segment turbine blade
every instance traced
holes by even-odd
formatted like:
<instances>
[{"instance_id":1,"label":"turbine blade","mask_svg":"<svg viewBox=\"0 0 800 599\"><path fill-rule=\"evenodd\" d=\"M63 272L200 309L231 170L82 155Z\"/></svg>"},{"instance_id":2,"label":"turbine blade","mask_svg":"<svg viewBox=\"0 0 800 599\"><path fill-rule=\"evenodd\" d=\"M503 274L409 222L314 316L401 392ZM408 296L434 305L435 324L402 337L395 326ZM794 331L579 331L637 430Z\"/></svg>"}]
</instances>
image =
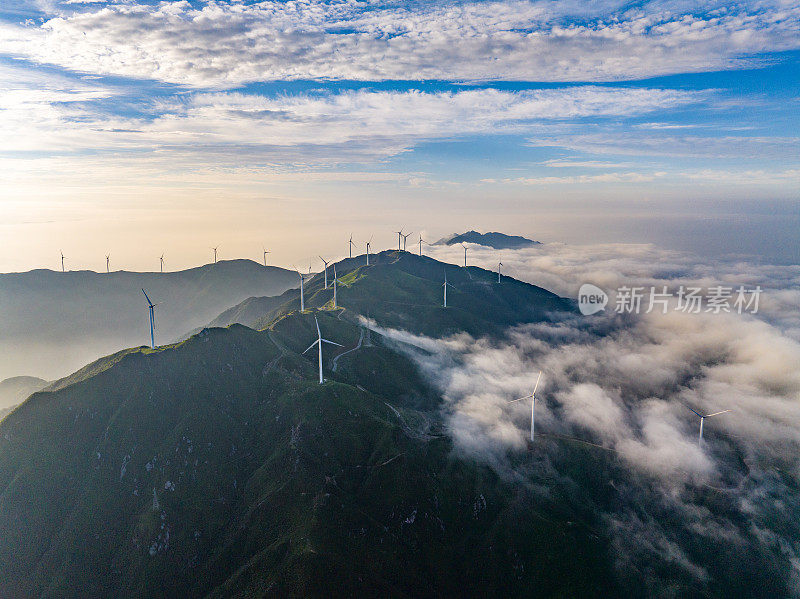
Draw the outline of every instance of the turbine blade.
<instances>
[{"instance_id":1,"label":"turbine blade","mask_svg":"<svg viewBox=\"0 0 800 599\"><path fill-rule=\"evenodd\" d=\"M145 296L147 300L149 305L152 306L153 306L153 303L151 302L144 289L142 287L142 291Z\"/></svg>"},{"instance_id":2,"label":"turbine blade","mask_svg":"<svg viewBox=\"0 0 800 599\"><path fill-rule=\"evenodd\" d=\"M508 403L512 403L523 400L533 397L532 395L526 395L526 396L515 399L508 401Z\"/></svg>"},{"instance_id":3,"label":"turbine blade","mask_svg":"<svg viewBox=\"0 0 800 599\"><path fill-rule=\"evenodd\" d=\"M301 353L304 354L315 346L319 341L320 340L316 340L303 352Z\"/></svg>"},{"instance_id":4,"label":"turbine blade","mask_svg":"<svg viewBox=\"0 0 800 599\"><path fill-rule=\"evenodd\" d=\"M343 345L326 339L322 339L322 341L330 344L335 345L342 347L344 347Z\"/></svg>"},{"instance_id":5,"label":"turbine blade","mask_svg":"<svg viewBox=\"0 0 800 599\"><path fill-rule=\"evenodd\" d=\"M321 338L321 334L320 329L317 318L315 315L315 321L316 327L318 334L318 338Z\"/></svg>"},{"instance_id":6,"label":"turbine blade","mask_svg":"<svg viewBox=\"0 0 800 599\"><path fill-rule=\"evenodd\" d=\"M704 418L704 416L697 412L693 409L691 407L687 406L688 408L689 409L698 416L702 418Z\"/></svg>"},{"instance_id":7,"label":"turbine blade","mask_svg":"<svg viewBox=\"0 0 800 599\"><path fill-rule=\"evenodd\" d=\"M722 414L733 411L729 409L728 410L720 411L715 413L709 414L705 416L706 418Z\"/></svg>"},{"instance_id":8,"label":"turbine blade","mask_svg":"<svg viewBox=\"0 0 800 599\"><path fill-rule=\"evenodd\" d=\"M541 378L542 372L540 371L533 391L531 395L532 397L534 396Z\"/></svg>"}]
</instances>

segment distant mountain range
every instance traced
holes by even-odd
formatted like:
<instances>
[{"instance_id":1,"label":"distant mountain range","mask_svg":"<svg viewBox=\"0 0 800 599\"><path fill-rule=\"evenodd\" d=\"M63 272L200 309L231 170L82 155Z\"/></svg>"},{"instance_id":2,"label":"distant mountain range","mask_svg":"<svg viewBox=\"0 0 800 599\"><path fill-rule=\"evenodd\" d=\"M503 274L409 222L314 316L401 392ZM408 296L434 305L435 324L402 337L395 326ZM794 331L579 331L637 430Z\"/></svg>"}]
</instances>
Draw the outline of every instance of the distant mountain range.
<instances>
[{"instance_id":1,"label":"distant mountain range","mask_svg":"<svg viewBox=\"0 0 800 599\"><path fill-rule=\"evenodd\" d=\"M140 288L146 288L151 299L156 302L157 344L171 342L193 329L207 323L223 310L252 296L276 295L298 284L297 272L271 266L266 267L249 260L230 260L182 271L162 273L117 271L109 274L85 271L54 272L46 269L20 273L0 274L0 321L3 325L0 341L0 378L18 375L33 375L53 379L65 375L91 360L125 347L149 344L148 308Z\"/></svg>"},{"instance_id":2,"label":"distant mountain range","mask_svg":"<svg viewBox=\"0 0 800 599\"><path fill-rule=\"evenodd\" d=\"M48 385L48 381L34 377L24 376L16 376L0 381L0 410L14 406L20 403L33 393L42 389Z\"/></svg>"},{"instance_id":3,"label":"distant mountain range","mask_svg":"<svg viewBox=\"0 0 800 599\"><path fill-rule=\"evenodd\" d=\"M541 245L541 242L532 240L521 236L514 236L496 232L482 233L472 230L464 233L451 235L440 240L434 243L434 245L455 245L463 243L473 243L496 249L517 249Z\"/></svg>"}]
</instances>

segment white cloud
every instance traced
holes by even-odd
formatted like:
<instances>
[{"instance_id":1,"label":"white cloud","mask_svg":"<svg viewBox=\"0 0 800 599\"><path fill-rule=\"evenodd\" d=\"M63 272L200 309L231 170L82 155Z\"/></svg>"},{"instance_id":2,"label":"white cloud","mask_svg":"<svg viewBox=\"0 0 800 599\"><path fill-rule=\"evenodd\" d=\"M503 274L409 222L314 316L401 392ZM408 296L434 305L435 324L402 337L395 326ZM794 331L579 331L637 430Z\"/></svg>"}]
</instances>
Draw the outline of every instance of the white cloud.
<instances>
[{"instance_id":1,"label":"white cloud","mask_svg":"<svg viewBox=\"0 0 800 599\"><path fill-rule=\"evenodd\" d=\"M594 116L627 116L699 102L707 97L705 93L654 89L630 89L587 86L533 91L466 90L454 93L373 91L266 96L233 93L202 93L128 104L122 90L111 91L88 82L50 81L45 85L0 71L0 81L12 88L1 104L5 110L0 115L0 132L7 141L4 152L36 151L50 153L113 150L159 151L171 155L177 152L221 154L224 148L239 148L236 159L254 162L291 160L286 148L298 148L296 160L315 161L315 148L332 147L326 160L346 161L354 156L377 158L397 154L422 141L466 135L526 131L539 122ZM106 107L91 104L88 100L105 98L114 93L119 103L137 108L138 116L111 114Z\"/></svg>"},{"instance_id":2,"label":"white cloud","mask_svg":"<svg viewBox=\"0 0 800 599\"><path fill-rule=\"evenodd\" d=\"M380 6L346 0L328 3L309 0L300 2L209 2L196 7L187 2L148 4L127 3L72 9L65 5L53 9L58 15L39 25L19 26L7 24L0 26L0 52L84 72L144 78L196 86L228 87L251 81L309 79L402 80L435 79L468 80L603 81L644 78L671 73L717 70L755 64L742 57L759 52L790 50L800 46L800 7L778 2L741 3L737 5L708 4L706 16L696 15L696 7L687 3L650 3L627 9L616 3L598 3L596 9L577 4L522 1L394 4Z\"/></svg>"},{"instance_id":3,"label":"white cloud","mask_svg":"<svg viewBox=\"0 0 800 599\"><path fill-rule=\"evenodd\" d=\"M396 331L378 331L407 351L445 398L444 417L458 453L483 460L518 484L544 484L543 497L579 495L581 514L595 510L601 531L612 539L623 579L633 563L637 588L647 585L657 597L673 575L655 574L664 563L676 565L702 583L731 576L717 571L710 544L726 539L725 558L748 564L758 552L767 552L769 560L798 559L796 530L772 516L778 512L793 522L800 513L795 493L800 477L796 459L800 433L800 267L701 261L694 255L642 245L544 246L501 253L506 270L519 278L573 297L580 282L593 281L603 286L663 284L670 286L748 283L765 285L763 309L753 315L668 312L626 317L610 314L592 317L566 316L554 322L524 325L509 330L504 339L474 339L464 335L446 340L427 339ZM531 451L525 452L531 405L509 400L529 393L540 369L545 373L537 394L536 417L538 440ZM488 267L496 265L498 251L470 244L471 262ZM688 408L707 413L728 409L733 411L706 421L704 446L697 445L699 420ZM461 248L434 246L429 250L436 258L458 263ZM774 574L796 592L794 571L789 567ZM753 527L764 529L754 537Z\"/></svg>"}]
</instances>

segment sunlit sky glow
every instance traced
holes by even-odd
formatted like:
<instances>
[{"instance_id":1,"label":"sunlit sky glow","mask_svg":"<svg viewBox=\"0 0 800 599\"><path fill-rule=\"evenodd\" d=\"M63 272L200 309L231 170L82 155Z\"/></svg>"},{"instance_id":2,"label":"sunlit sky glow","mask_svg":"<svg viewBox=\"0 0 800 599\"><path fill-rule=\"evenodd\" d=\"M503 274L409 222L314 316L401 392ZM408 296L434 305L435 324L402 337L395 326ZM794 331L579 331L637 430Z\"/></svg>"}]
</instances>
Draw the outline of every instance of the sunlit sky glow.
<instances>
[{"instance_id":1,"label":"sunlit sky glow","mask_svg":"<svg viewBox=\"0 0 800 599\"><path fill-rule=\"evenodd\" d=\"M104 253L113 252L118 268L154 269L154 257L168 251L175 269L209 260L208 246L220 244L222 255L259 258L262 243L272 248L274 260L288 264L319 252L344 252L341 237L376 235L388 245L397 226L422 229L432 237L467 228L500 229L550 241L648 241L702 251L755 253L777 261L797 261L800 181L800 4L778 0L738 2L392 2L263 2L5 1L0 8L0 169L3 252L0 271L58 266L58 250L68 255L70 268L104 268Z\"/></svg>"}]
</instances>

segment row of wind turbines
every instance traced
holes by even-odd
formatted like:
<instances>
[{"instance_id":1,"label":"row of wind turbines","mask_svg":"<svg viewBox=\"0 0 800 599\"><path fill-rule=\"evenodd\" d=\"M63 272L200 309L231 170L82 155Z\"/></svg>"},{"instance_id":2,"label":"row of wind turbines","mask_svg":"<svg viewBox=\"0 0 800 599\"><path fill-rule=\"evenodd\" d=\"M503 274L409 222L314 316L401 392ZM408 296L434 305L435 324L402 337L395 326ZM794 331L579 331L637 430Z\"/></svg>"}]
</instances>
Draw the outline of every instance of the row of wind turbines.
<instances>
[{"instance_id":1,"label":"row of wind turbines","mask_svg":"<svg viewBox=\"0 0 800 599\"><path fill-rule=\"evenodd\" d=\"M403 233L402 227L401 230L393 232L398 235L398 251L406 251L407 240L413 233ZM421 234L419 234L418 242L418 255L423 256L423 244L428 245L433 245L422 238ZM373 236L365 243L366 251L366 264L369 265L369 260ZM358 247L358 243L354 243L352 233L349 239L349 258L353 258L352 251L354 246ZM61 272L66 272L65 267L65 262L68 258L60 250L61 268ZM209 248L213 251L213 264L217 264L218 260L218 252L219 246ZM267 258L271 251L262 247L263 265L267 266ZM110 274L110 261L111 253L105 254L106 268L106 273ZM160 272L164 273L164 252L159 257ZM464 251L464 267L467 267L467 257L468 247L462 243ZM498 267L498 283L500 280L500 270L503 265L500 261ZM326 270L329 262L320 256Z\"/></svg>"},{"instance_id":2,"label":"row of wind turbines","mask_svg":"<svg viewBox=\"0 0 800 599\"><path fill-rule=\"evenodd\" d=\"M302 353L305 354L316 346L318 351L318 361L319 385L324 384L322 347L324 343L344 348L342 344L323 338L316 314L314 318L318 338ZM331 260L318 256L324 266L322 270L324 289L329 289L328 272L329 264L333 270L333 278L330 285L333 291L332 300L334 310L338 308L337 297L337 289L338 277L336 271L336 264ZM535 442L535 416L536 394L542 375L540 371L531 394L510 401L510 403L531 399L530 434L530 443ZM151 348L155 348L154 336L155 318L154 308L159 304L152 302L144 289L142 291L148 304L151 344ZM725 410L707 414L701 414L692 408L688 408L700 418L698 445L702 445L705 419L727 413L733 410ZM306 276L313 277L310 264L307 276L296 268L300 283L300 311L305 312L305 303L304 296ZM398 251L406 251L406 242L411 233L404 234L402 228L396 232L398 236ZM447 279L447 273L446 268L444 272L443 293L443 308L447 308L447 287L455 288ZM351 233L348 243L348 258L353 259L353 247L357 246ZM369 267L372 236L366 243L365 265ZM424 240L420 233L418 243L419 256L423 255L423 244L431 245ZM499 260L497 272L497 282L501 283L501 270L503 263ZM464 251L464 267L468 267L467 256L468 247L462 243ZM264 265L267 266L267 255L271 252L263 248ZM213 247L215 264L217 260L217 247ZM163 273L163 253L160 259ZM62 252L62 271L64 257ZM107 255L107 269L109 256Z\"/></svg>"}]
</instances>

